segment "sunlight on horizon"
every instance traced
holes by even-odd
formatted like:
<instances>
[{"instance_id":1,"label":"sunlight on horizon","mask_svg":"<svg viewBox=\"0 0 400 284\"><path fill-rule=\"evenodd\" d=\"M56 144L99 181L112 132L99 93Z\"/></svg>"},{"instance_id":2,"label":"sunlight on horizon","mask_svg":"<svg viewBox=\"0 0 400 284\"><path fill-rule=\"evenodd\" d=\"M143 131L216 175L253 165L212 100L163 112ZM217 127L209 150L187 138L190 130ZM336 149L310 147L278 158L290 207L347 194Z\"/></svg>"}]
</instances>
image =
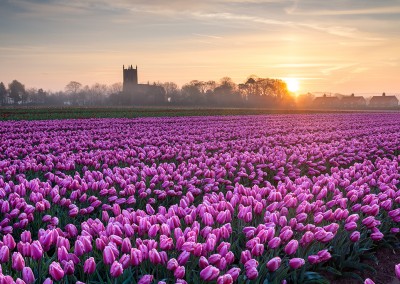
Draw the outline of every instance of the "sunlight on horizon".
<instances>
[{"instance_id":1,"label":"sunlight on horizon","mask_svg":"<svg viewBox=\"0 0 400 284\"><path fill-rule=\"evenodd\" d=\"M284 81L285 81L287 85L287 89L291 92L296 93L300 88L300 84L298 79L296 78L285 78Z\"/></svg>"}]
</instances>

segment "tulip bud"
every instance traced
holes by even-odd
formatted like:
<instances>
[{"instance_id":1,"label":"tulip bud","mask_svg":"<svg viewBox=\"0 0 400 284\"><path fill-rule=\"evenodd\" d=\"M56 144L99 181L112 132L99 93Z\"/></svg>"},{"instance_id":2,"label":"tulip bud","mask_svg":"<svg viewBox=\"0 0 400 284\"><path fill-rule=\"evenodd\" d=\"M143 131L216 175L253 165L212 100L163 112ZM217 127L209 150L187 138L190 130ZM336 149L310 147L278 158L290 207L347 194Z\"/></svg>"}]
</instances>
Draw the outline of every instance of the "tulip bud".
<instances>
[{"instance_id":1,"label":"tulip bud","mask_svg":"<svg viewBox=\"0 0 400 284\"><path fill-rule=\"evenodd\" d=\"M31 284L35 282L35 278L32 269L29 267L24 267L22 271L22 277L23 279L26 284Z\"/></svg>"},{"instance_id":2,"label":"tulip bud","mask_svg":"<svg viewBox=\"0 0 400 284\"><path fill-rule=\"evenodd\" d=\"M289 266L294 269L297 269L304 265L305 263L304 259L300 258L293 258L289 260Z\"/></svg>"},{"instance_id":3,"label":"tulip bud","mask_svg":"<svg viewBox=\"0 0 400 284\"><path fill-rule=\"evenodd\" d=\"M87 259L84 264L84 272L88 274L92 274L94 273L96 268L96 264L94 259L95 258L91 257Z\"/></svg>"},{"instance_id":4,"label":"tulip bud","mask_svg":"<svg viewBox=\"0 0 400 284\"><path fill-rule=\"evenodd\" d=\"M49 273L52 277L53 279L57 281L61 280L64 276L64 270L63 270L58 262L54 262L54 261L50 264L49 269Z\"/></svg>"},{"instance_id":5,"label":"tulip bud","mask_svg":"<svg viewBox=\"0 0 400 284\"><path fill-rule=\"evenodd\" d=\"M122 263L121 265L118 261L114 261L112 265L111 266L110 271L110 275L115 278L119 277L123 272L123 270Z\"/></svg>"},{"instance_id":6,"label":"tulip bud","mask_svg":"<svg viewBox=\"0 0 400 284\"><path fill-rule=\"evenodd\" d=\"M267 262L266 267L267 267L269 271L273 272L277 270L280 267L281 263L281 258L279 257L275 257L273 258Z\"/></svg>"},{"instance_id":7,"label":"tulip bud","mask_svg":"<svg viewBox=\"0 0 400 284\"><path fill-rule=\"evenodd\" d=\"M12 256L12 267L13 269L18 271L22 271L25 266L25 262L23 256L18 252L14 252Z\"/></svg>"}]
</instances>

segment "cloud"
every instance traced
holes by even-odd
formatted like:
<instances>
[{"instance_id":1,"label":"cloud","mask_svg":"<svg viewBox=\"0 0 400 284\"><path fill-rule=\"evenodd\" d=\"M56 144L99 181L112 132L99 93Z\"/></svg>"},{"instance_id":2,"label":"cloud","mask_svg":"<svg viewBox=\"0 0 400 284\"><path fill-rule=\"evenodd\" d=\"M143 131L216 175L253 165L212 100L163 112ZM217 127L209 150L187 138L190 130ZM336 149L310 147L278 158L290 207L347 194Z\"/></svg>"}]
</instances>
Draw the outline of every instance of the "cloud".
<instances>
[{"instance_id":1,"label":"cloud","mask_svg":"<svg viewBox=\"0 0 400 284\"><path fill-rule=\"evenodd\" d=\"M400 6L387 6L385 7L377 7L361 9L338 10L306 10L308 11L300 10L287 10L288 14L307 16L332 16L355 15L372 15L395 14L400 14Z\"/></svg>"}]
</instances>

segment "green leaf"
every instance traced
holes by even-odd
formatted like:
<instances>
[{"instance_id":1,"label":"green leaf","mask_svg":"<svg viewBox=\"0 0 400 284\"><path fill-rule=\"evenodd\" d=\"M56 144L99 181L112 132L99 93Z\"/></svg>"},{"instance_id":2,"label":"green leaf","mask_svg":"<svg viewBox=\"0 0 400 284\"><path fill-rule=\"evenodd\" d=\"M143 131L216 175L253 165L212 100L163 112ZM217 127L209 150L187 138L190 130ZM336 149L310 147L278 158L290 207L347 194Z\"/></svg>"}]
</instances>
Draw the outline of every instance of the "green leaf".
<instances>
[{"instance_id":1,"label":"green leaf","mask_svg":"<svg viewBox=\"0 0 400 284\"><path fill-rule=\"evenodd\" d=\"M343 277L346 278L351 278L361 281L363 284L364 280L360 275L359 275L353 272L343 272Z\"/></svg>"},{"instance_id":2,"label":"green leaf","mask_svg":"<svg viewBox=\"0 0 400 284\"><path fill-rule=\"evenodd\" d=\"M342 273L336 269L330 266L327 267L323 269L326 270L328 272L338 276L342 276Z\"/></svg>"}]
</instances>

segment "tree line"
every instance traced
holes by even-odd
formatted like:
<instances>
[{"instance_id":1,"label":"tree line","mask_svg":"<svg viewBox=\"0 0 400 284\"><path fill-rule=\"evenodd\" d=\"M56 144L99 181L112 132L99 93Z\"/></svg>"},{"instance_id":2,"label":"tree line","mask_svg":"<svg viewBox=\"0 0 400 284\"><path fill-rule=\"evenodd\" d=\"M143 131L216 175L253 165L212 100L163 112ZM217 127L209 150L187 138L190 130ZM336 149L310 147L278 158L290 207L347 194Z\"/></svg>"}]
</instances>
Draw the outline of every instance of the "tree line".
<instances>
[{"instance_id":1,"label":"tree line","mask_svg":"<svg viewBox=\"0 0 400 284\"><path fill-rule=\"evenodd\" d=\"M218 81L207 81L193 80L180 87L175 82L154 82L152 85L161 87L162 93L153 104L156 105L195 106L228 107L287 107L293 105L293 99L288 90L285 82L279 79L262 78L252 75L244 83L236 84L230 77L224 77ZM109 85L97 83L90 86L82 84L76 81L72 81L68 83L63 91L52 92L34 88L26 88L24 84L14 79L7 88L3 82L0 83L0 106L13 105L38 106L42 105L49 106L69 105L74 106L112 106L125 105L125 101L126 96L135 96L135 94L123 94L122 82ZM139 105L139 103L132 99L132 105Z\"/></svg>"}]
</instances>

